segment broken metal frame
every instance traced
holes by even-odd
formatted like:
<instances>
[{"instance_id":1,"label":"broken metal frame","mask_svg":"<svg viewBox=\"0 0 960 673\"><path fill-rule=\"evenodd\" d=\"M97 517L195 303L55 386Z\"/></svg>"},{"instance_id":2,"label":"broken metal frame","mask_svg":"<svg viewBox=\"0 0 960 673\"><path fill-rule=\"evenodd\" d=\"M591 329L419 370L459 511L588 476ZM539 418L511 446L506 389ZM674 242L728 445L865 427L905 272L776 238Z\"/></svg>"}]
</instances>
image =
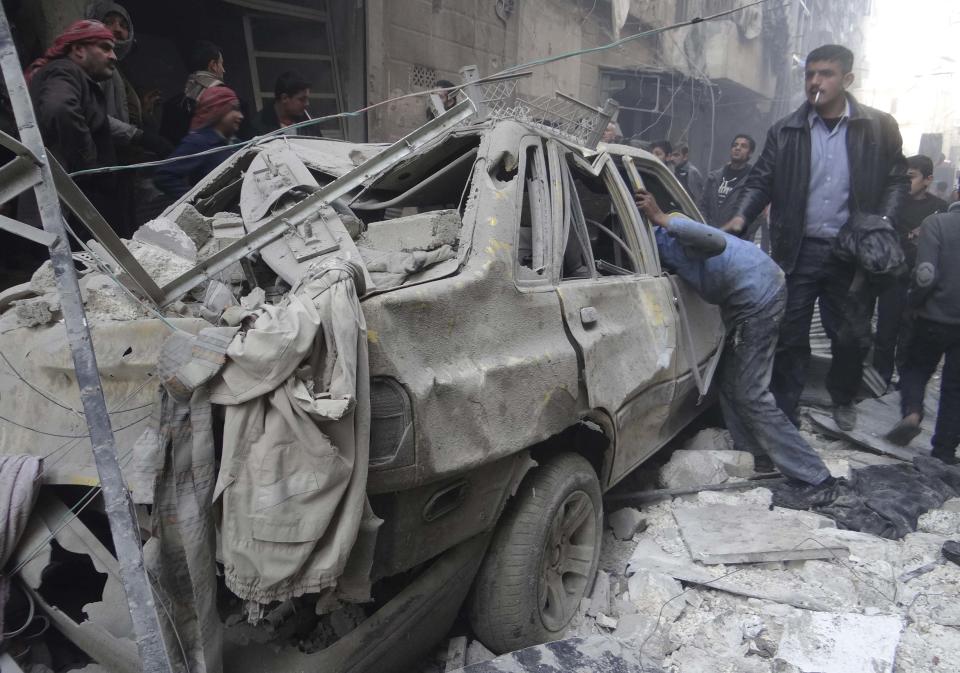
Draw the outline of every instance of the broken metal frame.
<instances>
[{"instance_id":1,"label":"broken metal frame","mask_svg":"<svg viewBox=\"0 0 960 673\"><path fill-rule=\"evenodd\" d=\"M49 250L82 403L112 536L144 673L170 673L172 668L162 634L157 606L144 562L138 523L130 494L126 487L119 464L113 432L82 300L50 158L43 144L5 11L0 6L0 64L22 143L18 143L8 136L0 141L18 155L11 163L20 167L8 169L14 173L32 173L32 178L20 181L19 187L39 177L37 181L23 189L34 189L44 231L50 236Z\"/></svg>"}]
</instances>

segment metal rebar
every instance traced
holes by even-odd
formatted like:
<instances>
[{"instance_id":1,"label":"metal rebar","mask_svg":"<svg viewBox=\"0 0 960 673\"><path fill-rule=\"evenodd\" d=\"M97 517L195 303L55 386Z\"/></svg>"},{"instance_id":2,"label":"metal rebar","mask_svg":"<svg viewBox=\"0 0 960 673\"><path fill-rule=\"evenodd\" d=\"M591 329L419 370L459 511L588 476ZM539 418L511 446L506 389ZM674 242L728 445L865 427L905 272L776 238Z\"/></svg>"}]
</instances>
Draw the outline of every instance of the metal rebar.
<instances>
[{"instance_id":1,"label":"metal rebar","mask_svg":"<svg viewBox=\"0 0 960 673\"><path fill-rule=\"evenodd\" d=\"M22 144L38 164L42 179L34 188L44 231L56 237L49 249L81 398L115 548L144 673L170 673L172 669L164 642L156 605L144 564L139 529L130 495L125 485L118 461L114 438L64 222L59 198L12 37L5 11L0 6L0 61Z\"/></svg>"}]
</instances>

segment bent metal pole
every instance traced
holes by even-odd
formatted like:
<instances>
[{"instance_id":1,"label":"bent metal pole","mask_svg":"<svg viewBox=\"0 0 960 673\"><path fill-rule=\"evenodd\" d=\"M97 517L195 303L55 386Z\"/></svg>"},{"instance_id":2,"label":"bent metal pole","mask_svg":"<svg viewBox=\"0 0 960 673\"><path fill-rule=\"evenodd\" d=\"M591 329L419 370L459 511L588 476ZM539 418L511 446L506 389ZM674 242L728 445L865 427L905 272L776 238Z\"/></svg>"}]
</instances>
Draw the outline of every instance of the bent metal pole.
<instances>
[{"instance_id":1,"label":"bent metal pole","mask_svg":"<svg viewBox=\"0 0 960 673\"><path fill-rule=\"evenodd\" d=\"M120 576L126 595L142 666L143 673L170 673L172 669L160 626L156 603L145 568L139 531L131 497L124 483L117 456L113 432L105 401L92 342L86 319L58 195L11 34L5 11L0 6L0 63L23 147L20 151L34 162L40 173L40 180L34 188L44 230L54 237L49 248L67 334L109 523L120 567Z\"/></svg>"}]
</instances>

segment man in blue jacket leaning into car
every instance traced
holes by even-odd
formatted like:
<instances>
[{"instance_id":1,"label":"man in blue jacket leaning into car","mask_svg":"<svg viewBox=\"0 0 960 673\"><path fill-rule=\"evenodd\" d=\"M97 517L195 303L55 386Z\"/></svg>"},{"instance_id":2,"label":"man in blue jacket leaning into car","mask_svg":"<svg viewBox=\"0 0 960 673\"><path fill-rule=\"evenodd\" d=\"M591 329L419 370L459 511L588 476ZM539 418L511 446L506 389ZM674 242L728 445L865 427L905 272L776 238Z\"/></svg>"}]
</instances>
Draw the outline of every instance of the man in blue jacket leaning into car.
<instances>
[{"instance_id":1,"label":"man in blue jacket leaning into car","mask_svg":"<svg viewBox=\"0 0 960 673\"><path fill-rule=\"evenodd\" d=\"M693 221L679 214L668 215L661 211L653 195L640 189L634 196L637 206L656 228L655 232L661 263L693 287L705 301L718 306L729 335L720 376L720 402L724 417L737 449L748 451L762 460L766 456L809 500L831 500L835 482L824 463L777 405L769 387L780 324L786 305L785 279L781 268L757 246L705 224Z\"/></svg>"}]
</instances>

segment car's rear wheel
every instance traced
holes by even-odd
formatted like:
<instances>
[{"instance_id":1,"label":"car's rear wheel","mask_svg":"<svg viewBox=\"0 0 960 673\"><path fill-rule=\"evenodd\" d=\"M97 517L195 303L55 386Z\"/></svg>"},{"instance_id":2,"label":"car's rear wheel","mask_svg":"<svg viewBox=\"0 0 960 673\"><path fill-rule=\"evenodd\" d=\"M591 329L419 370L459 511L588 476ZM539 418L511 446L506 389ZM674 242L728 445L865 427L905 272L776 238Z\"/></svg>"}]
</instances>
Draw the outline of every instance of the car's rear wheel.
<instances>
[{"instance_id":1,"label":"car's rear wheel","mask_svg":"<svg viewBox=\"0 0 960 673\"><path fill-rule=\"evenodd\" d=\"M528 474L502 517L475 582L470 604L470 620L476 635L493 652L502 653L560 638L594 579L599 559L602 524L602 503L599 482L591 464L578 454L566 453L552 458Z\"/></svg>"}]
</instances>

